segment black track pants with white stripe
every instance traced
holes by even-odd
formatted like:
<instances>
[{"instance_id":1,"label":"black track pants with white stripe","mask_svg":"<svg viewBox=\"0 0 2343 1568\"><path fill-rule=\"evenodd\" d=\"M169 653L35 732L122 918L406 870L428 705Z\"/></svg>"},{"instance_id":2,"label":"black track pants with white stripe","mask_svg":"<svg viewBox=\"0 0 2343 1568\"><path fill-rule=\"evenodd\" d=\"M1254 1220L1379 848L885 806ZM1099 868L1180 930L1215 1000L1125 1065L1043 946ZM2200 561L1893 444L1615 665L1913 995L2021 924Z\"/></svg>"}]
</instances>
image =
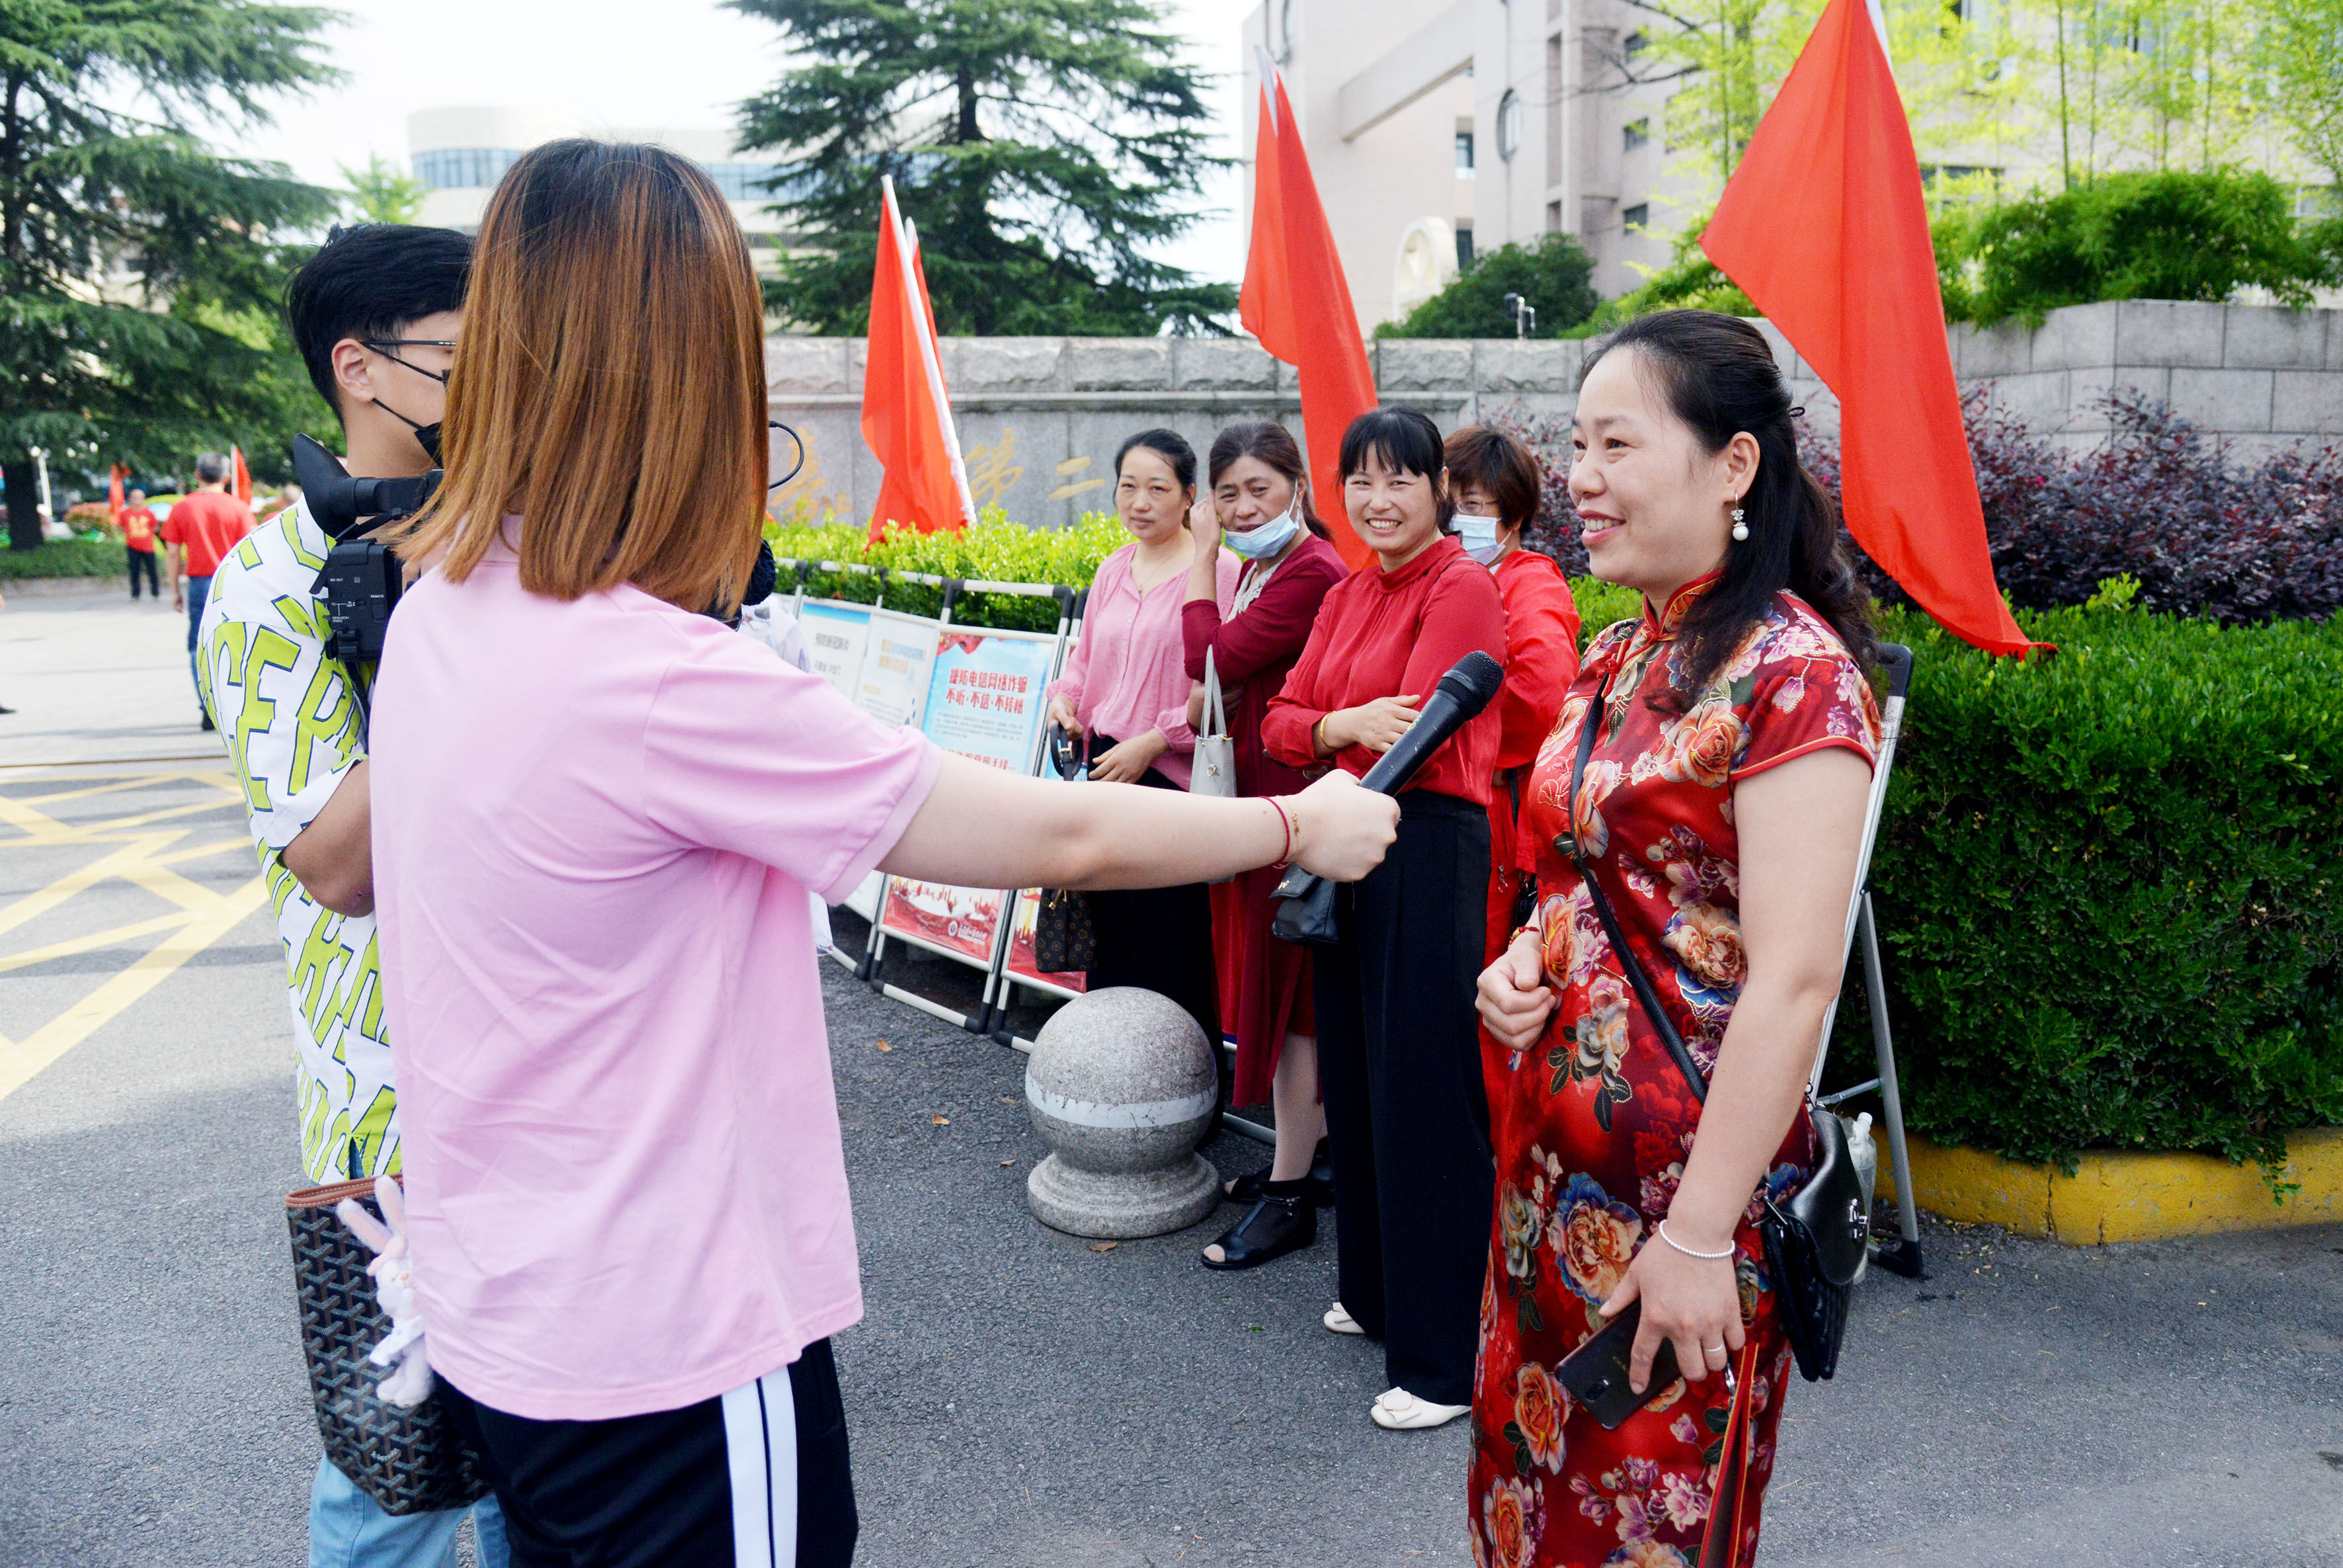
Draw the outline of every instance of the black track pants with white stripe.
<instances>
[{"instance_id":1,"label":"black track pants with white stripe","mask_svg":"<svg viewBox=\"0 0 2343 1568\"><path fill-rule=\"evenodd\" d=\"M851 1561L858 1528L845 1425L831 1346L826 1339L809 1345L793 1365L720 1396L684 1409L603 1421L538 1421L505 1413L472 1401L442 1378L441 1400L475 1453L504 1511L514 1568L841 1568Z\"/></svg>"}]
</instances>

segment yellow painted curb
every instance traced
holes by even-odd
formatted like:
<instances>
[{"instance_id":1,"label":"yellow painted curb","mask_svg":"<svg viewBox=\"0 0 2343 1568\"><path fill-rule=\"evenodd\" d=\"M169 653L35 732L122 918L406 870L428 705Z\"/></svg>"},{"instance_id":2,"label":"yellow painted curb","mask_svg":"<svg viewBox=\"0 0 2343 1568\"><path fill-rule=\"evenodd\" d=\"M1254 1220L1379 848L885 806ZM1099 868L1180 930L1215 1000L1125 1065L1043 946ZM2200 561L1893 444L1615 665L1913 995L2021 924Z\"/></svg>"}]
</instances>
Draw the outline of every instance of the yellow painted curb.
<instances>
[{"instance_id":1,"label":"yellow painted curb","mask_svg":"<svg viewBox=\"0 0 2343 1568\"><path fill-rule=\"evenodd\" d=\"M2086 1152L2071 1178L2054 1167L2019 1163L1986 1152L1910 1139L1909 1154L1919 1207L1949 1220L1996 1224L2016 1232L2086 1244L2343 1221L2343 1127L2300 1131L2291 1140L2283 1180L2298 1184L2298 1191L2275 1201L2260 1167L2194 1153ZM1883 1197L1894 1192L1894 1179L1884 1150L1878 1184Z\"/></svg>"}]
</instances>

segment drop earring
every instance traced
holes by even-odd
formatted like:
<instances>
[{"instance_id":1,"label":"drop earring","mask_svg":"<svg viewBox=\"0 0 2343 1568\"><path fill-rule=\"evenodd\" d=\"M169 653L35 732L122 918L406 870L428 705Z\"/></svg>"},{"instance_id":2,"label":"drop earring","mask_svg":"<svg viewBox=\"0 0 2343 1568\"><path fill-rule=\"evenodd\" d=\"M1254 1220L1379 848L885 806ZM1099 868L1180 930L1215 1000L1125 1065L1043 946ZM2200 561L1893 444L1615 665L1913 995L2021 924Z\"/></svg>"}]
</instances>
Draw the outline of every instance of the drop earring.
<instances>
[{"instance_id":1,"label":"drop earring","mask_svg":"<svg viewBox=\"0 0 2343 1568\"><path fill-rule=\"evenodd\" d=\"M1736 506L1731 512L1732 522L1731 536L1735 541L1746 541L1749 537L1749 530L1745 520L1745 509Z\"/></svg>"}]
</instances>

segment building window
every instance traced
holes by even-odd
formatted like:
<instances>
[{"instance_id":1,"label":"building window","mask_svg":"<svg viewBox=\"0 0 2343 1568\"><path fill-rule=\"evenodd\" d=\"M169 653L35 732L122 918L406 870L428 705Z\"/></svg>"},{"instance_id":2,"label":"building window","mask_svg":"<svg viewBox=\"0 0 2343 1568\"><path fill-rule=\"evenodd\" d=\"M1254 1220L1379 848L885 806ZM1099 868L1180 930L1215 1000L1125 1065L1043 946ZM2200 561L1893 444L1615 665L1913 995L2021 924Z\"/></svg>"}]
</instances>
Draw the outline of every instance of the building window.
<instances>
[{"instance_id":1,"label":"building window","mask_svg":"<svg viewBox=\"0 0 2343 1568\"><path fill-rule=\"evenodd\" d=\"M1473 178L1474 168L1474 136L1471 130L1460 130L1455 135L1455 170L1459 178Z\"/></svg>"},{"instance_id":2,"label":"building window","mask_svg":"<svg viewBox=\"0 0 2343 1568\"><path fill-rule=\"evenodd\" d=\"M1456 261L1460 271L1469 269L1474 261L1473 231L1470 226L1459 226L1456 231Z\"/></svg>"},{"instance_id":3,"label":"building window","mask_svg":"<svg viewBox=\"0 0 2343 1568\"><path fill-rule=\"evenodd\" d=\"M1558 234L1562 232L1562 203L1555 201L1547 203L1545 229L1548 234Z\"/></svg>"},{"instance_id":4,"label":"building window","mask_svg":"<svg viewBox=\"0 0 2343 1568\"><path fill-rule=\"evenodd\" d=\"M414 154L412 160L415 177L428 189L467 189L492 187L521 155L514 149L463 148L434 150Z\"/></svg>"},{"instance_id":5,"label":"building window","mask_svg":"<svg viewBox=\"0 0 2343 1568\"><path fill-rule=\"evenodd\" d=\"M1650 139L1650 119L1646 116L1625 124L1623 127L1623 143L1624 150L1632 151L1646 144Z\"/></svg>"},{"instance_id":6,"label":"building window","mask_svg":"<svg viewBox=\"0 0 2343 1568\"><path fill-rule=\"evenodd\" d=\"M1649 213L1648 204L1638 204L1624 208L1622 213L1623 226L1630 231L1642 231L1648 227Z\"/></svg>"},{"instance_id":7,"label":"building window","mask_svg":"<svg viewBox=\"0 0 2343 1568\"><path fill-rule=\"evenodd\" d=\"M804 185L803 179L781 180L779 166L766 163L726 162L700 165L728 201L770 201L787 199Z\"/></svg>"},{"instance_id":8,"label":"building window","mask_svg":"<svg viewBox=\"0 0 2343 1568\"><path fill-rule=\"evenodd\" d=\"M1497 150L1502 160L1511 162L1519 152L1523 127L1524 109L1517 93L1509 88L1501 98L1496 113Z\"/></svg>"}]
</instances>

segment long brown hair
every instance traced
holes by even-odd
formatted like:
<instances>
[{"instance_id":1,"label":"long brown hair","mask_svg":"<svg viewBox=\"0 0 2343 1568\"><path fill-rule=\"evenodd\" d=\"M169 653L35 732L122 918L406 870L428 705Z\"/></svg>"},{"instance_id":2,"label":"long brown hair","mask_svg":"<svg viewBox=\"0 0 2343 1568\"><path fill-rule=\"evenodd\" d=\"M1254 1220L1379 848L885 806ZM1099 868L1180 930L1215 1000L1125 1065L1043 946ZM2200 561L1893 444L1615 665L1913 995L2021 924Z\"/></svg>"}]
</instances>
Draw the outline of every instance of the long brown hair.
<instances>
[{"instance_id":1,"label":"long brown hair","mask_svg":"<svg viewBox=\"0 0 2343 1568\"><path fill-rule=\"evenodd\" d=\"M438 569L460 582L487 553L507 515L520 513L519 580L529 591L566 600L627 582L687 609L736 606L758 550L767 472L761 297L743 236L714 184L691 162L657 146L571 139L548 143L518 159L498 185L483 218L448 392L442 442L446 477L430 504L389 537L409 558L445 549Z\"/></svg>"},{"instance_id":2,"label":"long brown hair","mask_svg":"<svg viewBox=\"0 0 2343 1568\"><path fill-rule=\"evenodd\" d=\"M1308 472L1298 446L1286 427L1273 421L1240 421L1223 428L1211 445L1207 460L1208 482L1216 487L1219 477L1236 462L1248 457L1259 460L1291 482L1302 500L1302 520L1309 530L1322 539L1331 539L1331 532L1315 514L1313 501L1309 493Z\"/></svg>"}]
</instances>

